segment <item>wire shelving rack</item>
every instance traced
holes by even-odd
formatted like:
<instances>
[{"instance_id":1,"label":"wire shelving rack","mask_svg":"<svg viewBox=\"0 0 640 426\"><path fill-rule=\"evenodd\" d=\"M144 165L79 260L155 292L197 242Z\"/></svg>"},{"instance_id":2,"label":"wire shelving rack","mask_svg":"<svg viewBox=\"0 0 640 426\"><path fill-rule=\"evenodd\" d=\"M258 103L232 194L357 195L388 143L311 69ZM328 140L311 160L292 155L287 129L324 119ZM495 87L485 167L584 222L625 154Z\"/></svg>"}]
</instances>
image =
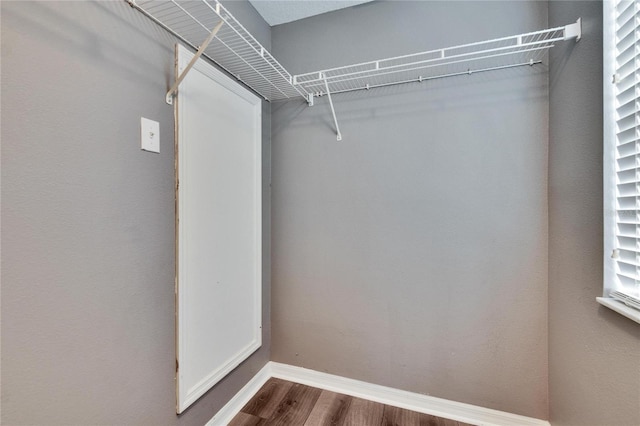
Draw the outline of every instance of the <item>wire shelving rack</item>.
<instances>
[{"instance_id":1,"label":"wire shelving rack","mask_svg":"<svg viewBox=\"0 0 640 426\"><path fill-rule=\"evenodd\" d=\"M165 29L196 50L221 20L223 24L211 42L201 54L214 62L245 84L268 101L304 97L309 96L303 88L293 85L293 78L279 62L216 0L183 1L173 0L125 0L131 5Z\"/></svg>"},{"instance_id":2,"label":"wire shelving rack","mask_svg":"<svg viewBox=\"0 0 640 426\"><path fill-rule=\"evenodd\" d=\"M322 96L326 94L326 85L331 93L338 93L412 82L419 82L435 78L439 78L541 63L546 51L554 46L556 42L578 37L579 22L571 25L500 38L422 52L323 70L294 76L294 83L315 96Z\"/></svg>"},{"instance_id":3,"label":"wire shelving rack","mask_svg":"<svg viewBox=\"0 0 640 426\"><path fill-rule=\"evenodd\" d=\"M531 66L541 63L546 52L560 41L581 38L581 20L565 26L494 39L416 53L312 72L292 76L217 0L124 0L128 3L198 52L194 60L201 54L217 64L268 101L303 98L312 106L316 97L327 96L330 104L338 140L341 136L331 95L333 94L393 85L522 66ZM169 104L179 84L189 70L189 65L176 80L166 97Z\"/></svg>"}]
</instances>

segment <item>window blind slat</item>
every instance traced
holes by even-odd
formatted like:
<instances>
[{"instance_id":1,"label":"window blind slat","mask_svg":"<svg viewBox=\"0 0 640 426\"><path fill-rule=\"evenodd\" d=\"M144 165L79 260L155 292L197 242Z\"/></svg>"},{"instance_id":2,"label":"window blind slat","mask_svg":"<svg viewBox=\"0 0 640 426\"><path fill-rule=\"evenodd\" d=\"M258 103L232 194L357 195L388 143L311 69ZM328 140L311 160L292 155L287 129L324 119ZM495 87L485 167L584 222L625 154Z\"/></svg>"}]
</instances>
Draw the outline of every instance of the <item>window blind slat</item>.
<instances>
[{"instance_id":1,"label":"window blind slat","mask_svg":"<svg viewBox=\"0 0 640 426\"><path fill-rule=\"evenodd\" d=\"M618 263L618 273L628 278L635 280L639 278L636 278L640 275L638 269L635 265L629 263L619 262Z\"/></svg>"},{"instance_id":2,"label":"window blind slat","mask_svg":"<svg viewBox=\"0 0 640 426\"><path fill-rule=\"evenodd\" d=\"M636 260L634 255L634 258L632 259L622 259L622 258L617 261L620 263L622 263L631 267L635 268L640 266L640 261Z\"/></svg>"},{"instance_id":3,"label":"window blind slat","mask_svg":"<svg viewBox=\"0 0 640 426\"><path fill-rule=\"evenodd\" d=\"M617 136L620 144L621 144L637 140L637 127L633 127L620 132L617 132L616 136Z\"/></svg>"},{"instance_id":4,"label":"window blind slat","mask_svg":"<svg viewBox=\"0 0 640 426\"><path fill-rule=\"evenodd\" d=\"M616 50L618 53L618 55L625 52L628 49L633 49L636 37L635 36L635 32L632 32L628 34L628 35L621 39L617 41L616 46Z\"/></svg>"},{"instance_id":5,"label":"window blind slat","mask_svg":"<svg viewBox=\"0 0 640 426\"><path fill-rule=\"evenodd\" d=\"M616 86L617 91L616 100L617 109L621 107L621 106L630 102L636 102L636 88L633 86L624 91L620 91Z\"/></svg>"},{"instance_id":6,"label":"window blind slat","mask_svg":"<svg viewBox=\"0 0 640 426\"><path fill-rule=\"evenodd\" d=\"M638 198L638 196L634 194L630 195L623 195L621 194L616 197L621 209L635 209L640 202L637 198Z\"/></svg>"},{"instance_id":7,"label":"window blind slat","mask_svg":"<svg viewBox=\"0 0 640 426\"><path fill-rule=\"evenodd\" d=\"M638 103L633 95L636 91L636 87L632 87L630 91L628 90L623 93L626 98L628 93L630 94L629 99L625 102L621 99L616 104L616 115L619 117L623 117L625 114L620 113L628 110L635 109L640 110L638 107L639 103ZM617 97L621 98L621 96Z\"/></svg>"},{"instance_id":8,"label":"window blind slat","mask_svg":"<svg viewBox=\"0 0 640 426\"><path fill-rule=\"evenodd\" d=\"M626 63L636 56L637 53L634 44L630 44L625 50L617 51L616 60L616 65L624 64Z\"/></svg>"},{"instance_id":9,"label":"window blind slat","mask_svg":"<svg viewBox=\"0 0 640 426\"><path fill-rule=\"evenodd\" d=\"M629 6L633 5L633 0L616 0L618 1L614 1L616 14L616 17L620 16Z\"/></svg>"},{"instance_id":10,"label":"window blind slat","mask_svg":"<svg viewBox=\"0 0 640 426\"><path fill-rule=\"evenodd\" d=\"M634 1L621 1L616 7L616 25L617 27L624 24L626 22L633 16L636 9Z\"/></svg>"},{"instance_id":11,"label":"window blind slat","mask_svg":"<svg viewBox=\"0 0 640 426\"><path fill-rule=\"evenodd\" d=\"M636 141L632 141L624 144L618 145L616 148L617 154L618 154L617 158L621 158L626 157L632 154L632 153L636 153L640 151L640 146Z\"/></svg>"},{"instance_id":12,"label":"window blind slat","mask_svg":"<svg viewBox=\"0 0 640 426\"><path fill-rule=\"evenodd\" d=\"M616 273L620 276L626 277L627 278L631 280L637 280L638 278L638 274L629 273L625 271L619 271Z\"/></svg>"},{"instance_id":13,"label":"window blind slat","mask_svg":"<svg viewBox=\"0 0 640 426\"><path fill-rule=\"evenodd\" d=\"M628 59L624 62L617 62L618 68L618 72L619 78L623 79L632 74L638 72L638 57L639 59L638 53L634 47L633 52L635 54L629 55Z\"/></svg>"},{"instance_id":14,"label":"window blind slat","mask_svg":"<svg viewBox=\"0 0 640 426\"><path fill-rule=\"evenodd\" d=\"M635 224L625 223L619 223L618 226L618 235L623 236L635 238L640 238L640 228L638 228Z\"/></svg>"},{"instance_id":15,"label":"window blind slat","mask_svg":"<svg viewBox=\"0 0 640 426\"><path fill-rule=\"evenodd\" d=\"M638 182L640 181L639 176L640 178L640 170L637 166L636 168L629 169L627 170L617 172L618 183L623 184L625 183Z\"/></svg>"},{"instance_id":16,"label":"window blind slat","mask_svg":"<svg viewBox=\"0 0 640 426\"><path fill-rule=\"evenodd\" d=\"M617 197L617 202L620 209L637 209L638 207L638 202L634 196L627 197L621 196L623 197Z\"/></svg>"},{"instance_id":17,"label":"window blind slat","mask_svg":"<svg viewBox=\"0 0 640 426\"><path fill-rule=\"evenodd\" d=\"M635 238L626 237L620 236L616 236L616 237L618 241L618 246L622 249L623 249L635 252L637 251L637 239Z\"/></svg>"},{"instance_id":18,"label":"window blind slat","mask_svg":"<svg viewBox=\"0 0 640 426\"><path fill-rule=\"evenodd\" d=\"M617 124L618 132L622 133L637 126L637 117L635 113L621 118L617 120Z\"/></svg>"},{"instance_id":19,"label":"window blind slat","mask_svg":"<svg viewBox=\"0 0 640 426\"><path fill-rule=\"evenodd\" d=\"M619 76L620 79L616 86L620 92L623 92L634 86L637 82L637 78L636 73L632 73L625 76Z\"/></svg>"},{"instance_id":20,"label":"window blind slat","mask_svg":"<svg viewBox=\"0 0 640 426\"><path fill-rule=\"evenodd\" d=\"M632 214L628 216L626 215L621 215L623 216L618 215L618 223L639 225L640 223L640 217L637 217L632 211ZM618 211L621 212L628 212L626 211Z\"/></svg>"},{"instance_id":21,"label":"window blind slat","mask_svg":"<svg viewBox=\"0 0 640 426\"><path fill-rule=\"evenodd\" d=\"M631 32L635 30L637 26L638 12L633 8L631 9L627 9L631 12L628 14L628 18L624 21L618 19L616 34L617 39L619 40L627 36Z\"/></svg>"},{"instance_id":22,"label":"window blind slat","mask_svg":"<svg viewBox=\"0 0 640 426\"><path fill-rule=\"evenodd\" d=\"M621 250L618 254L618 262L622 262L627 264L629 265L640 266L640 258L638 258L638 256L634 251L630 250Z\"/></svg>"},{"instance_id":23,"label":"window blind slat","mask_svg":"<svg viewBox=\"0 0 640 426\"><path fill-rule=\"evenodd\" d=\"M631 196L639 196L640 194L638 190L638 184L634 182L630 182L632 183L617 184L618 193L619 195L624 197Z\"/></svg>"},{"instance_id":24,"label":"window blind slat","mask_svg":"<svg viewBox=\"0 0 640 426\"><path fill-rule=\"evenodd\" d=\"M637 233L626 234L620 233L619 235L618 233L618 238L626 238L630 240L637 240L639 237L640 239L640 235L636 234ZM636 241L635 243L634 241L634 248L636 244L637 245Z\"/></svg>"},{"instance_id":25,"label":"window blind slat","mask_svg":"<svg viewBox=\"0 0 640 426\"><path fill-rule=\"evenodd\" d=\"M629 262L639 262L640 264L640 258L636 252L632 250L629 250L621 249L619 253L619 258L624 261Z\"/></svg>"},{"instance_id":26,"label":"window blind slat","mask_svg":"<svg viewBox=\"0 0 640 426\"><path fill-rule=\"evenodd\" d=\"M623 170L621 167L620 171L625 171L629 169L630 168L637 168L640 164L640 159L636 158L635 158L637 154L635 153L631 153L631 154L619 156L617 159L621 165L625 166Z\"/></svg>"},{"instance_id":27,"label":"window blind slat","mask_svg":"<svg viewBox=\"0 0 640 426\"><path fill-rule=\"evenodd\" d=\"M635 157L640 154L633 152L635 153L628 153L617 157L616 161L619 166L617 172L619 180L622 176L626 176L627 179L635 179L635 174L640 166L640 159ZM636 145L634 143L630 145Z\"/></svg>"},{"instance_id":28,"label":"window blind slat","mask_svg":"<svg viewBox=\"0 0 640 426\"><path fill-rule=\"evenodd\" d=\"M625 165L625 167L619 167L619 171L618 173L626 172L632 170L637 170L640 165L634 162L629 165Z\"/></svg>"},{"instance_id":29,"label":"window blind slat","mask_svg":"<svg viewBox=\"0 0 640 426\"><path fill-rule=\"evenodd\" d=\"M632 99L632 100L626 103L619 105L616 109L616 113L619 118L623 118L629 115L637 113L639 110L638 103L634 100L636 99Z\"/></svg>"},{"instance_id":30,"label":"window blind slat","mask_svg":"<svg viewBox=\"0 0 640 426\"><path fill-rule=\"evenodd\" d=\"M615 62L616 60L616 66L619 68L626 65L628 63L638 58L638 53L634 45L633 47L635 48L630 48L624 51L625 52L620 52L616 57Z\"/></svg>"},{"instance_id":31,"label":"window blind slat","mask_svg":"<svg viewBox=\"0 0 640 426\"><path fill-rule=\"evenodd\" d=\"M636 156L631 156L627 157L624 157L617 160L616 161L618 168L618 173L629 170L634 170L640 167L640 162L634 157Z\"/></svg>"}]
</instances>

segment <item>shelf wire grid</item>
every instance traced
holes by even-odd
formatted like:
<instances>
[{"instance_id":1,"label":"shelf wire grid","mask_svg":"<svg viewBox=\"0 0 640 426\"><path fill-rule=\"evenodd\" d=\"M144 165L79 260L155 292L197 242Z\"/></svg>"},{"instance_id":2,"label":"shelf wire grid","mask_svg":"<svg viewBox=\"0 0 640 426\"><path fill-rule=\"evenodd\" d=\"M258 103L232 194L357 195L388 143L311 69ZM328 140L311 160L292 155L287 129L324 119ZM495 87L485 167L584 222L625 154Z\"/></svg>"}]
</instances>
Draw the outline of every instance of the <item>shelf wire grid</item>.
<instances>
[{"instance_id":1,"label":"shelf wire grid","mask_svg":"<svg viewBox=\"0 0 640 426\"><path fill-rule=\"evenodd\" d=\"M565 27L555 28L495 39L379 60L307 73L294 76L294 83L315 96L322 96L326 94L325 79L331 93L339 93L405 83L479 72L541 63L547 51L558 41L565 40Z\"/></svg>"},{"instance_id":2,"label":"shelf wire grid","mask_svg":"<svg viewBox=\"0 0 640 426\"><path fill-rule=\"evenodd\" d=\"M124 0L194 49L210 35L213 28L222 20L224 23L203 54L268 101L302 97L311 103L312 97L326 95L327 88L332 94L405 83L422 81L439 78L541 63L549 49L558 41L579 37L579 21L575 24L517 35L366 62L292 76L217 0Z\"/></svg>"},{"instance_id":3,"label":"shelf wire grid","mask_svg":"<svg viewBox=\"0 0 640 426\"><path fill-rule=\"evenodd\" d=\"M216 0L127 0L130 4L193 48L197 48L209 35L214 27L223 19L224 23L203 54L268 101L302 97L307 98L308 94L304 88L293 84L293 78L279 62Z\"/></svg>"}]
</instances>

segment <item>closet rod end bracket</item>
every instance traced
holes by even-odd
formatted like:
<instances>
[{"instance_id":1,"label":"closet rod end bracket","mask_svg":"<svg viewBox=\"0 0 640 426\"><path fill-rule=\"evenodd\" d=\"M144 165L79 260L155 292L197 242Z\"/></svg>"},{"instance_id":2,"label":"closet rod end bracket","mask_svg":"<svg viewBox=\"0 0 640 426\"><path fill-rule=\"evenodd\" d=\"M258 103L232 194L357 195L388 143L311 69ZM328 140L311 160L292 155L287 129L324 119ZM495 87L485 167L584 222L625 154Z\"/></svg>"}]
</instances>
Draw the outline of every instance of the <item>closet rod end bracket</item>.
<instances>
[{"instance_id":1,"label":"closet rod end bracket","mask_svg":"<svg viewBox=\"0 0 640 426\"><path fill-rule=\"evenodd\" d=\"M166 95L165 100L167 104L172 105L173 103L174 93L170 91Z\"/></svg>"}]
</instances>

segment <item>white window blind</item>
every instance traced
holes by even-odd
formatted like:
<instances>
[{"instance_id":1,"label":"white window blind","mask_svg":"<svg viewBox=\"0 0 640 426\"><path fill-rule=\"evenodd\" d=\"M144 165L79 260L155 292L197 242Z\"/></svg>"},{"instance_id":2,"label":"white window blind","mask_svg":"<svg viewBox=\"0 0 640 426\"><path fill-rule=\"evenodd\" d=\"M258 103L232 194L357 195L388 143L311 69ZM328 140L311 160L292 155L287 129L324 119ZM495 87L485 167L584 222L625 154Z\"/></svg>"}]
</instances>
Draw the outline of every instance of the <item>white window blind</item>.
<instances>
[{"instance_id":1,"label":"white window blind","mask_svg":"<svg viewBox=\"0 0 640 426\"><path fill-rule=\"evenodd\" d=\"M605 66L605 204L605 233L605 296L629 307L639 309L637 322L640 322L640 0L605 1L604 61Z\"/></svg>"}]
</instances>

